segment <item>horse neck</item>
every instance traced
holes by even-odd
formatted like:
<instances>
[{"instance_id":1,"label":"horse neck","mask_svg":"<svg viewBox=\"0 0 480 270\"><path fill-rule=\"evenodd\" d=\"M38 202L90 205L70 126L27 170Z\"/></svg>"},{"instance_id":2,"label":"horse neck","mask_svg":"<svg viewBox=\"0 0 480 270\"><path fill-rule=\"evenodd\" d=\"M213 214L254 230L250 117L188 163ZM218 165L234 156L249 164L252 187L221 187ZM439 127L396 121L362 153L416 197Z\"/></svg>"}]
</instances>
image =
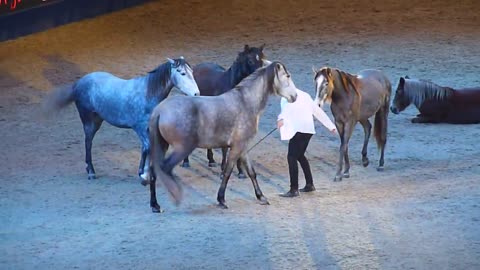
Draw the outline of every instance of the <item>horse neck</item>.
<instances>
[{"instance_id":1,"label":"horse neck","mask_svg":"<svg viewBox=\"0 0 480 270\"><path fill-rule=\"evenodd\" d=\"M267 84L268 83L265 78L258 78L248 87L242 86L240 90L241 92L244 107L249 109L249 111L256 115L260 114L266 106L270 92L270 90Z\"/></svg>"},{"instance_id":2,"label":"horse neck","mask_svg":"<svg viewBox=\"0 0 480 270\"><path fill-rule=\"evenodd\" d=\"M231 65L231 67L225 72L225 76L228 80L230 84L230 88L232 88L242 81L242 79L243 79L249 75L250 74L244 74L240 72L242 70L238 67L240 62L236 61Z\"/></svg>"},{"instance_id":3,"label":"horse neck","mask_svg":"<svg viewBox=\"0 0 480 270\"><path fill-rule=\"evenodd\" d=\"M332 93L332 102L336 102L337 103L342 101L349 102L350 102L355 99L356 96L358 96L358 93L356 89L350 89L351 85L348 81L344 82L343 81L341 76L340 75L340 71L337 72L339 72L334 81L334 87ZM349 78L353 84L358 85L358 78L357 78L353 75L343 72L345 76L349 76ZM346 85L343 84L346 83Z\"/></svg>"}]
</instances>

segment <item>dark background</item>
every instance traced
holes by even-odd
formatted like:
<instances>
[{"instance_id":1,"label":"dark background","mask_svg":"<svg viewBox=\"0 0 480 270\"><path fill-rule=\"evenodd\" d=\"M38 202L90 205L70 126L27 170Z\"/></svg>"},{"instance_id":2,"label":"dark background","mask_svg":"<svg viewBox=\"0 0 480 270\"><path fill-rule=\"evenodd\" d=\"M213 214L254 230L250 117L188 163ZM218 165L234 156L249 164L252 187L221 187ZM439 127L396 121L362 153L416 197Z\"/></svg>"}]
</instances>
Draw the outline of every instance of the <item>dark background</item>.
<instances>
[{"instance_id":1,"label":"dark background","mask_svg":"<svg viewBox=\"0 0 480 270\"><path fill-rule=\"evenodd\" d=\"M7 0L7 4L2 0L0 6L0 41L11 39L47 29L68 23L129 7L145 2L150 0L97 0L93 1L75 0L49 0L45 1L39 0L24 0L17 2L19 0ZM15 9L13 7L16 2Z\"/></svg>"}]
</instances>

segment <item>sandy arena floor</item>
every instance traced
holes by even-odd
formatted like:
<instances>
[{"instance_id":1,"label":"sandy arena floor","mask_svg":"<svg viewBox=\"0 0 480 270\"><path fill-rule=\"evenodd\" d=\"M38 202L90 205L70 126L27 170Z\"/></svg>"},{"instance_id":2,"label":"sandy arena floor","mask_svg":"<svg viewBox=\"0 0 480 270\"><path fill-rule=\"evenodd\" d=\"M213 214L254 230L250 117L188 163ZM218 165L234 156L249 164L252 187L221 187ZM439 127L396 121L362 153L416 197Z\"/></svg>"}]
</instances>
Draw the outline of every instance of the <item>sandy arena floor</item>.
<instances>
[{"instance_id":1,"label":"sandy arena floor","mask_svg":"<svg viewBox=\"0 0 480 270\"><path fill-rule=\"evenodd\" d=\"M287 200L277 195L288 188L287 144L275 133L250 152L259 176L259 183L272 205L263 207L256 202L250 180L231 178L226 197L230 210L216 208L216 194L220 183L219 168L208 168L204 150L197 149L191 158L191 169L176 168L175 172L185 184L185 200L177 209L159 184L159 200L166 212L161 215L150 213L148 189L140 185L136 175L140 145L133 131L117 129L105 124L94 139L93 156L98 180L88 181L85 171L82 127L75 106L70 106L54 119L45 122L39 118L41 99L55 87L71 83L86 73L103 70L128 78L146 73L169 57L185 56L192 65L209 60L229 67L244 44L259 45L265 42L268 59L284 61L298 86L313 95L312 66L334 66L353 73L365 68L383 69L396 87L400 76L408 75L455 87L480 86L480 5L475 1L396 1L392 0L330 1L176 1L164 0L57 28L0 44L0 153L3 158L0 168L0 269L475 269L480 269L480 125L414 125L409 121L417 112L412 108L399 115L390 115L385 173L374 170L378 156L373 138L369 146L370 168L361 167L362 129L358 126L350 144L351 178L339 183L332 182L340 141L319 125L307 151L318 192ZM272 97L261 121L260 130L253 144L273 128L279 109L279 97Z\"/></svg>"}]
</instances>

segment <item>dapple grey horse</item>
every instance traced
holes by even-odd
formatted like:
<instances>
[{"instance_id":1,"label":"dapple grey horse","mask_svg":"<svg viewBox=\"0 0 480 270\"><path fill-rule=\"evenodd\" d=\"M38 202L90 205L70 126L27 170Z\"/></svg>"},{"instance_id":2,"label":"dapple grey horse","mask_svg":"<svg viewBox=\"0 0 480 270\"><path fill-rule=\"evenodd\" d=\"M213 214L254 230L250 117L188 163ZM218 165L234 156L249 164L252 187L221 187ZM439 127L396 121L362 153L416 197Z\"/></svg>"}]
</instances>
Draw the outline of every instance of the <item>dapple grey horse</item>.
<instances>
[{"instance_id":1,"label":"dapple grey horse","mask_svg":"<svg viewBox=\"0 0 480 270\"><path fill-rule=\"evenodd\" d=\"M88 179L95 179L96 175L92 161L91 151L93 138L101 126L104 120L116 127L133 129L139 137L142 144L141 158L138 172L141 178L148 179L148 155L150 147L148 136L148 123L150 115L154 107L168 96L174 86L189 96L199 95L199 90L194 79L190 65L182 57L174 60L170 59L146 75L126 80L105 72L93 72L82 77L71 87L56 91L48 96L44 105L46 110L55 111L75 102L80 117L82 122L85 135L85 145L86 155L85 159L87 166Z\"/></svg>"},{"instance_id":2,"label":"dapple grey horse","mask_svg":"<svg viewBox=\"0 0 480 270\"><path fill-rule=\"evenodd\" d=\"M181 185L173 177L172 172L173 168L196 148L211 148L230 147L217 199L220 206L226 209L225 196L225 191L235 163L239 159L242 166L246 171L254 186L256 198L263 204L268 204L268 201L261 191L257 181L255 171L248 157L247 148L249 142L257 133L260 116L267 103L268 96L272 94L284 97L290 102L294 102L296 98L296 88L286 67L280 62L273 63L257 70L251 75L243 80L233 89L219 96L207 97L193 97L178 96L165 100L156 107L152 113L149 125L151 149L151 161L152 177L150 183L151 199L150 203L153 212L160 212L160 207L157 202L155 185L157 177L162 181L175 201L179 203L182 197ZM170 145L173 149L169 156L165 157L167 149Z\"/></svg>"}]
</instances>

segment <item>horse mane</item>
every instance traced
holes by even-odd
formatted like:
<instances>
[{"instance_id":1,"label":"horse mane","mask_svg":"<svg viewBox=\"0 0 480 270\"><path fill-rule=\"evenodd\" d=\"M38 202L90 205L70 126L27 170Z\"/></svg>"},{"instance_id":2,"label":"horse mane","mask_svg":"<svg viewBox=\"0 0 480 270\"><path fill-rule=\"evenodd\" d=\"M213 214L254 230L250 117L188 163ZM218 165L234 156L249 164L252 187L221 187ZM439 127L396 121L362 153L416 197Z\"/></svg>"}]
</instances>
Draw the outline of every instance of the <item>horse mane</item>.
<instances>
[{"instance_id":1,"label":"horse mane","mask_svg":"<svg viewBox=\"0 0 480 270\"><path fill-rule=\"evenodd\" d=\"M147 97L152 97L159 96L164 88L165 89L170 81L172 64L174 68L181 67L191 68L190 64L184 59L180 58L179 59L175 59L173 64L168 61L158 66L158 67L151 71L146 75L147 83Z\"/></svg>"},{"instance_id":2,"label":"horse mane","mask_svg":"<svg viewBox=\"0 0 480 270\"><path fill-rule=\"evenodd\" d=\"M338 69L333 69L338 72L337 73L340 78L341 82L343 87L347 93L347 94L350 93L351 87L360 97L360 91L359 93L356 77L356 75L351 74Z\"/></svg>"},{"instance_id":3,"label":"horse mane","mask_svg":"<svg viewBox=\"0 0 480 270\"><path fill-rule=\"evenodd\" d=\"M315 81L319 75L323 75L327 80L332 80L333 82L337 81L337 77L339 77L341 82L341 86L343 87L347 94L349 94L351 89L352 88L360 97L360 91L359 93L356 77L356 75L350 74L341 70L334 68L326 67L322 67L315 75ZM337 75L332 74L332 71L335 71Z\"/></svg>"},{"instance_id":4,"label":"horse mane","mask_svg":"<svg viewBox=\"0 0 480 270\"><path fill-rule=\"evenodd\" d=\"M421 80L405 79L404 87L403 88L405 94L408 98L415 106L420 107L425 100L432 99L440 101L447 99L452 95L454 90L452 88L440 86L428 81Z\"/></svg>"}]
</instances>

